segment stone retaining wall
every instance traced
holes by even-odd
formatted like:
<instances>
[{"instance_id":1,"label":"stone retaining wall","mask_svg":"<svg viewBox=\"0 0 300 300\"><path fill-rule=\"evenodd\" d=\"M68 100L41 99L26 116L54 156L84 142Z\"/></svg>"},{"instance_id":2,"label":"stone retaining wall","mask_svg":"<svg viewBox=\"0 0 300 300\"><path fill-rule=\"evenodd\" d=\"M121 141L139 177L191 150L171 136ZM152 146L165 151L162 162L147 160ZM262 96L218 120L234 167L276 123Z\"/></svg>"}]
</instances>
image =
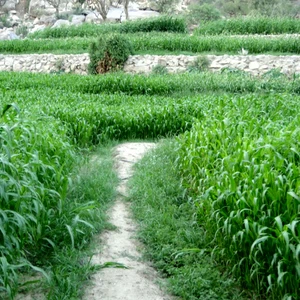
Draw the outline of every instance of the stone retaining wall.
<instances>
[{"instance_id":1,"label":"stone retaining wall","mask_svg":"<svg viewBox=\"0 0 300 300\"><path fill-rule=\"evenodd\" d=\"M68 73L72 73L86 75L89 58L88 54L72 55L35 54L34 54L32 55L0 55L0 71L21 71L45 73L61 71ZM260 55L255 56L251 55L224 55L220 56L210 55L206 57L211 61L209 69L212 71L219 71L224 68L234 68L249 72L254 75L261 75L270 70L274 69L278 69L283 73L291 75L295 73L300 75L300 56L282 56ZM161 56L155 55L137 55L130 56L124 67L124 71L130 73L150 73L155 65L164 65L170 73L184 72L188 66L195 60L196 56L190 56L180 55L176 56L172 55Z\"/></svg>"}]
</instances>

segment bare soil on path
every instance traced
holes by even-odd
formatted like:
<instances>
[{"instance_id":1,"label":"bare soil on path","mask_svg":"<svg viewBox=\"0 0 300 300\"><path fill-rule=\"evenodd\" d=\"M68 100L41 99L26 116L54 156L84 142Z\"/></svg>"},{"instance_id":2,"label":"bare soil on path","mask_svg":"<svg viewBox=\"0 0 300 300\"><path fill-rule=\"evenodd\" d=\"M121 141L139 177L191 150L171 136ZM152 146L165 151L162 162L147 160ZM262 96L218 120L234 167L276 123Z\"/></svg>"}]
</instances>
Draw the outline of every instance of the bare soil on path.
<instances>
[{"instance_id":1,"label":"bare soil on path","mask_svg":"<svg viewBox=\"0 0 300 300\"><path fill-rule=\"evenodd\" d=\"M105 300L168 300L175 299L161 291L157 283L159 277L155 270L147 263L141 259L141 254L138 252L139 244L135 238L136 230L136 225L130 216L129 203L124 202L124 199L127 195L127 189L126 185L127 181L132 175L132 167L144 154L148 150L154 147L155 143L125 143L116 147L114 155L116 168L121 182L118 188L119 195L114 205L110 211L110 222L118 228L112 231L108 231L98 237L100 246L99 252L95 253L92 259L92 263L97 264L102 264L106 262L116 262L124 264L129 269L111 268L106 268L101 270L92 277L92 284L85 290L84 300L96 300L100 299Z\"/></svg>"}]
</instances>

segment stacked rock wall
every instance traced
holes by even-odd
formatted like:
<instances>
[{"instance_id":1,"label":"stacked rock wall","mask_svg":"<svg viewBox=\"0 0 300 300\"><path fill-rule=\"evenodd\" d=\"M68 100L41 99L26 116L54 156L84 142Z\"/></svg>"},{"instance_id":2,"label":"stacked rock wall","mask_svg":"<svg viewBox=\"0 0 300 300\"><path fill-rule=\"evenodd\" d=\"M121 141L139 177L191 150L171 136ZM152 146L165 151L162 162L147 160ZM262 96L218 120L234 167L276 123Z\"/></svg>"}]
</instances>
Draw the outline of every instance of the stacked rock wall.
<instances>
[{"instance_id":1,"label":"stacked rock wall","mask_svg":"<svg viewBox=\"0 0 300 300\"><path fill-rule=\"evenodd\" d=\"M82 74L83 75L87 74L87 67L89 62L89 58L88 54L72 55L35 54L34 54L32 55L0 55L0 71L15 71L19 72L24 71L31 72L48 73L60 71L68 73ZM220 56L206 55L210 62L209 70L214 71L219 71L225 68L232 68L242 70L250 73L254 75L261 75L273 69L277 69L284 73L289 75L296 74L300 74L300 56L282 56L260 55L255 56L249 55L224 55ZM161 56L155 55L137 55L130 56L124 67L124 71L130 73L150 73L155 65L161 65L166 67L170 73L184 72L191 63L195 60L196 56L190 56L180 55L176 56L172 55Z\"/></svg>"}]
</instances>

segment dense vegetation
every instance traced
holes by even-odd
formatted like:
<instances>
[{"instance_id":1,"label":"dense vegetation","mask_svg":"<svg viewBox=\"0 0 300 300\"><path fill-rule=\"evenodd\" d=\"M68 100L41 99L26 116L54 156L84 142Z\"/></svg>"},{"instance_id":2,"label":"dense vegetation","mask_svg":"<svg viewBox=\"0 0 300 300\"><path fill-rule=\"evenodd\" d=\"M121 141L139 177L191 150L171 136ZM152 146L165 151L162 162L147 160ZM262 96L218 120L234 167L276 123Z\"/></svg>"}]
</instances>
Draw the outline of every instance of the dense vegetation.
<instances>
[{"instance_id":1,"label":"dense vegetation","mask_svg":"<svg viewBox=\"0 0 300 300\"><path fill-rule=\"evenodd\" d=\"M50 299L78 299L82 292L81 285L97 267L90 265L85 252L93 234L106 227L105 210L114 196L116 182L109 151L104 148L105 158L89 163L79 157L110 141L129 139L157 139L177 136L142 162L132 183L132 199L136 218L141 222L140 238L147 244L147 254L169 279L169 290L185 299L238 299L250 297L245 290L254 291L258 297L273 299L299 299L300 271L300 216L299 164L300 158L299 129L300 77L296 75L288 77L273 70L259 79L241 71L228 68L218 73L189 73L174 75L134 75L116 73L99 76L80 76L69 74L0 73L0 162L0 297L14 297L18 287L32 284L31 280L21 279L23 274L40 272L47 278L48 284L38 288ZM99 36L108 37L121 32L133 46L135 53L148 53L152 51L175 51L238 53L243 47L251 54L271 52L300 54L300 38L279 36L269 39L257 36L231 37L224 34L299 33L299 20L259 18L251 23L245 20L219 21L203 24L192 37L186 34L186 27L182 19L163 17L155 20L96 26L92 25L48 30L33 34L28 40L0 41L0 53L26 53L39 52L84 53ZM92 60L94 69L100 65L98 59L110 52L94 44L100 54ZM122 60L113 63L116 68L126 59L121 55L131 53L130 46L128 52L119 54ZM120 48L118 44L113 37L109 48Z\"/></svg>"},{"instance_id":2,"label":"dense vegetation","mask_svg":"<svg viewBox=\"0 0 300 300\"><path fill-rule=\"evenodd\" d=\"M193 197L193 204L200 226L207 226L206 242L210 242L213 237L217 247L214 252L215 258L224 261L235 270L241 267L248 287L253 287L257 292L289 294L296 298L299 279L296 270L298 262L298 229L299 221L297 179L298 143L297 128L299 121L297 115L299 99L299 79L277 78L268 77L260 79L244 74L225 72L219 74L204 73L198 74L135 76L120 73L102 76L49 75L18 73L0 73L2 107L16 101L23 118L7 110L2 122L1 139L3 172L2 191L2 230L5 246L2 250L2 268L1 279L7 292L14 292L17 268L23 269L25 263L39 265L40 258L69 243L70 247L81 248L95 230L93 224L98 205L87 200L70 198L69 185L77 146L87 148L110 139L155 138L186 133L179 138L177 149L177 173L182 175L184 187ZM257 182L257 189L246 189L251 185ZM187 247L200 248L202 244L197 243ZM200 174L211 174L207 178ZM277 191L278 183L283 187ZM222 237L215 235L216 230ZM287 203L278 200L287 199Z\"/></svg>"},{"instance_id":3,"label":"dense vegetation","mask_svg":"<svg viewBox=\"0 0 300 300\"><path fill-rule=\"evenodd\" d=\"M132 44L135 54L142 53L148 53L152 51L169 51L173 52L186 51L197 53L206 52L223 52L237 54L243 48L248 50L250 54L256 54L269 52L286 53L291 53L300 54L300 42L298 37L276 37L269 39L257 36L247 37L213 36L204 36L200 37L194 36L190 36L183 34L161 33L137 33L135 34L126 34L127 38ZM81 53L88 52L89 47L94 38L56 38L58 39L24 40L0 41L0 49L1 53L47 53L51 52L58 53Z\"/></svg>"}]
</instances>

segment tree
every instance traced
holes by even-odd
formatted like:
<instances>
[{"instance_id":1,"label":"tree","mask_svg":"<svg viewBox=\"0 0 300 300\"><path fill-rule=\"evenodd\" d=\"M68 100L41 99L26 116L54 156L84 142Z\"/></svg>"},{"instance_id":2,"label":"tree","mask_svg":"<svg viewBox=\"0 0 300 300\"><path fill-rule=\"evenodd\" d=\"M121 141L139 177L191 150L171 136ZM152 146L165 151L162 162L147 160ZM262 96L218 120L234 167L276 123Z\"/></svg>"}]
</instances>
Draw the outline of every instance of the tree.
<instances>
[{"instance_id":1,"label":"tree","mask_svg":"<svg viewBox=\"0 0 300 300\"><path fill-rule=\"evenodd\" d=\"M97 10L100 14L104 21L105 20L107 19L107 15L111 4L111 0L86 0L86 2L90 8L91 6L92 8Z\"/></svg>"},{"instance_id":2,"label":"tree","mask_svg":"<svg viewBox=\"0 0 300 300\"><path fill-rule=\"evenodd\" d=\"M8 0L0 0L0 7L4 6L7 1Z\"/></svg>"},{"instance_id":3,"label":"tree","mask_svg":"<svg viewBox=\"0 0 300 300\"><path fill-rule=\"evenodd\" d=\"M47 2L48 3L55 8L56 12L57 17L59 14L59 9L61 2L61 0L46 0Z\"/></svg>"},{"instance_id":4,"label":"tree","mask_svg":"<svg viewBox=\"0 0 300 300\"><path fill-rule=\"evenodd\" d=\"M124 8L126 20L129 20L128 5L129 7L129 0L124 0L123 4L124 2Z\"/></svg>"}]
</instances>

